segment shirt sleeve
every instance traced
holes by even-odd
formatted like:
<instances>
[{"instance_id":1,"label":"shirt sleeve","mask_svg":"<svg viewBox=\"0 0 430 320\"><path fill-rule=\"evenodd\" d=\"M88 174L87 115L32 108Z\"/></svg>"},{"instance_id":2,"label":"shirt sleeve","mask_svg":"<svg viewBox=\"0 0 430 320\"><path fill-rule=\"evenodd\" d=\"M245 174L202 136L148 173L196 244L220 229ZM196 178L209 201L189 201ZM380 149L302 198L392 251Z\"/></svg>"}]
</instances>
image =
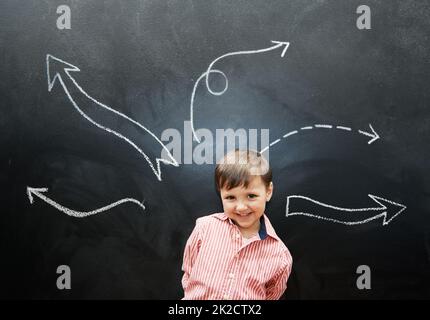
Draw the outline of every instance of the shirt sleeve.
<instances>
[{"instance_id":1,"label":"shirt sleeve","mask_svg":"<svg viewBox=\"0 0 430 320\"><path fill-rule=\"evenodd\" d=\"M189 277L200 249L201 243L201 231L200 225L197 220L195 227L187 241L184 252L182 270L184 273L182 279L182 286L185 292L189 283Z\"/></svg>"},{"instance_id":2,"label":"shirt sleeve","mask_svg":"<svg viewBox=\"0 0 430 320\"><path fill-rule=\"evenodd\" d=\"M267 285L266 290L266 300L278 300L282 295L285 291L287 287L287 281L291 272L292 266L292 259L291 255L288 250L285 253L284 259L282 259L282 263L280 264L280 268L277 274L271 279Z\"/></svg>"}]
</instances>

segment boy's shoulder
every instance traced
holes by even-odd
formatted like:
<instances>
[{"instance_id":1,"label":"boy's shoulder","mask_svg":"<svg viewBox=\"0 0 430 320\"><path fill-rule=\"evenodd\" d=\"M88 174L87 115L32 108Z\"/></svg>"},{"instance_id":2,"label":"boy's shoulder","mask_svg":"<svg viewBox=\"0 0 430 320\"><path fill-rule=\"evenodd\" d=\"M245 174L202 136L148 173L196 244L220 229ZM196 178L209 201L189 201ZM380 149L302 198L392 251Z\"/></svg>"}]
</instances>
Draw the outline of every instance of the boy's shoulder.
<instances>
[{"instance_id":1,"label":"boy's shoulder","mask_svg":"<svg viewBox=\"0 0 430 320\"><path fill-rule=\"evenodd\" d=\"M276 239L279 247L281 251L285 253L287 256L291 256L291 255L288 248L281 238L279 237L272 224L268 216L266 215L264 215L264 216L266 227L267 232L275 239Z\"/></svg>"},{"instance_id":2,"label":"boy's shoulder","mask_svg":"<svg viewBox=\"0 0 430 320\"><path fill-rule=\"evenodd\" d=\"M197 224L204 224L211 223L215 221L223 221L228 219L228 217L223 213L213 213L211 214L197 218L196 223Z\"/></svg>"},{"instance_id":3,"label":"boy's shoulder","mask_svg":"<svg viewBox=\"0 0 430 320\"><path fill-rule=\"evenodd\" d=\"M204 234L205 234L210 230L219 230L219 228L223 228L224 227L224 223L223 223L227 218L224 213L214 213L204 216L200 217L196 219L196 226L197 230L198 230Z\"/></svg>"}]
</instances>

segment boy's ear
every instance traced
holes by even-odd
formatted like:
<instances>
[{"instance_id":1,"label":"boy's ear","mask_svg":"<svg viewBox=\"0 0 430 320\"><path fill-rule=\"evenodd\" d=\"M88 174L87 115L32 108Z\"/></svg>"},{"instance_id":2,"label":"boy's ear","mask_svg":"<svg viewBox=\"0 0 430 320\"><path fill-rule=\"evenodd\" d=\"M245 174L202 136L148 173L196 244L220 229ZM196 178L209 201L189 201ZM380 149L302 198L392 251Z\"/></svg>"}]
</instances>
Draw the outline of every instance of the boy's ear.
<instances>
[{"instance_id":1,"label":"boy's ear","mask_svg":"<svg viewBox=\"0 0 430 320\"><path fill-rule=\"evenodd\" d=\"M266 202L269 202L272 196L273 192L273 184L271 181L270 184L268 188L267 187L266 198Z\"/></svg>"}]
</instances>

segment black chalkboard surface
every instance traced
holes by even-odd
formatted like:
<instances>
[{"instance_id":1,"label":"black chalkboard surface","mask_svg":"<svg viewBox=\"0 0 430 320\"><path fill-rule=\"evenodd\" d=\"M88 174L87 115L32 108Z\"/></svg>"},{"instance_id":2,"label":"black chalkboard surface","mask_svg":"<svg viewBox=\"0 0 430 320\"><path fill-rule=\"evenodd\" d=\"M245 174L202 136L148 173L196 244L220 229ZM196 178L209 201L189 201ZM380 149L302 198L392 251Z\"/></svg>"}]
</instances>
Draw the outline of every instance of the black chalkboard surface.
<instances>
[{"instance_id":1,"label":"black chalkboard surface","mask_svg":"<svg viewBox=\"0 0 430 320\"><path fill-rule=\"evenodd\" d=\"M219 147L216 141L195 141L192 130L214 134L221 129L251 134L268 128L270 135L268 150L274 176L274 195L265 212L292 253L294 263L285 299L430 299L430 160L429 59L430 2L422 1L367 1L370 28L359 28L359 1L259 1L255 0L195 1L136 0L124 1L5 1L0 2L1 171L0 182L2 198L0 286L1 298L72 299L181 299L181 264L184 245L198 217L223 210L213 185L214 164L187 163L187 155L205 142L209 153ZM58 289L58 266L70 267L71 289ZM174 140L161 140L167 129L178 134L182 145L174 152L166 146ZM362 266L368 266L371 287L359 288ZM61 4L69 7L70 28L59 28L66 23Z\"/></svg>"}]
</instances>

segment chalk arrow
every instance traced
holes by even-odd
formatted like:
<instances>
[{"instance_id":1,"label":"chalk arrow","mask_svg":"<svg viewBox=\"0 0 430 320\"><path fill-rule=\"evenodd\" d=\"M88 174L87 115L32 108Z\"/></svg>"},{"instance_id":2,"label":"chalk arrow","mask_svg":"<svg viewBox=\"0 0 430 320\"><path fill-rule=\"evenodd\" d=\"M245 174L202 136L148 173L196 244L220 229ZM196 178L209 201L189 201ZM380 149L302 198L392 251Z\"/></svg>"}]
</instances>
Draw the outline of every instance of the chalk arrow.
<instances>
[{"instance_id":1,"label":"chalk arrow","mask_svg":"<svg viewBox=\"0 0 430 320\"><path fill-rule=\"evenodd\" d=\"M213 68L214 64L222 59L230 56L241 55L256 54L268 52L279 48L283 48L281 55L283 58L290 44L289 42L275 41L271 40L274 45L263 49L242 51L233 52L225 54L217 58L211 62L207 70L202 74L200 76L195 83L193 89L191 96L190 109L190 117L191 129L195 140L200 143L200 140L197 135L194 126L194 118L193 114L194 110L194 105L195 93L200 82L204 77L207 90L213 95L219 96L225 93L228 88L228 79L225 74L221 71ZM215 91L210 88L209 81L209 74L216 73L222 75L225 80L225 88L219 91Z\"/></svg>"},{"instance_id":2,"label":"chalk arrow","mask_svg":"<svg viewBox=\"0 0 430 320\"><path fill-rule=\"evenodd\" d=\"M312 131L319 130L335 130L345 132L353 132L357 131L360 135L361 134L372 137L372 139L367 143L370 144L380 138L379 136L370 124L369 125L373 134L359 130L354 130L349 127L340 125L322 124L315 124L309 125L296 130L291 131L285 134L280 138L273 141L267 146L263 148L260 152L261 153L265 152L278 143L283 141L288 138L298 134L305 131L314 130Z\"/></svg>"},{"instance_id":3,"label":"chalk arrow","mask_svg":"<svg viewBox=\"0 0 430 320\"><path fill-rule=\"evenodd\" d=\"M46 57L48 88L48 90L50 93L54 85L57 80L61 82L62 80L62 74L66 74L70 78L70 72L79 72L80 70L79 68L69 63L55 57L49 54L48 53Z\"/></svg>"},{"instance_id":4,"label":"chalk arrow","mask_svg":"<svg viewBox=\"0 0 430 320\"><path fill-rule=\"evenodd\" d=\"M95 210L83 212L81 211L76 211L61 205L44 195L43 193L47 192L49 190L46 188L34 188L27 186L27 192L30 203L33 204L34 202L34 196L39 198L46 202L60 211L70 216L81 218L96 214L101 212L106 211L114 207L122 204L128 202L134 203L140 207L145 211L145 207L142 202L132 198L125 198L103 207Z\"/></svg>"},{"instance_id":5,"label":"chalk arrow","mask_svg":"<svg viewBox=\"0 0 430 320\"><path fill-rule=\"evenodd\" d=\"M369 126L372 132L370 133L365 131L359 130L359 133L372 138L372 139L368 141L368 144L370 144L379 139L380 137L376 132L371 125L370 123Z\"/></svg>"},{"instance_id":6,"label":"chalk arrow","mask_svg":"<svg viewBox=\"0 0 430 320\"><path fill-rule=\"evenodd\" d=\"M65 61L48 54L47 53L46 60L48 86L48 90L50 93L56 81L60 83L73 106L84 118L94 125L116 136L129 144L143 156L160 182L161 180L161 172L160 163L162 162L168 165L178 166L179 164L159 138L143 125L120 112L100 102L88 94L77 82L70 73L80 71L79 68ZM101 114L101 110L108 111L109 114L114 115L126 120L128 124L139 128L151 136L150 142L162 147L164 155L167 159L163 158L156 158L155 161L150 159L150 158L134 141L117 131L107 127L96 121L80 108L71 94L66 84L66 79L71 81L72 85L76 88L88 99L100 107L99 112Z\"/></svg>"},{"instance_id":7,"label":"chalk arrow","mask_svg":"<svg viewBox=\"0 0 430 320\"><path fill-rule=\"evenodd\" d=\"M388 225L391 221L405 210L407 206L370 194L368 196L379 205L375 207L353 209L338 207L323 203L301 195L292 195L287 197L286 212L286 216L302 215L327 221L349 225L353 225L362 224L383 217L383 226Z\"/></svg>"}]
</instances>

